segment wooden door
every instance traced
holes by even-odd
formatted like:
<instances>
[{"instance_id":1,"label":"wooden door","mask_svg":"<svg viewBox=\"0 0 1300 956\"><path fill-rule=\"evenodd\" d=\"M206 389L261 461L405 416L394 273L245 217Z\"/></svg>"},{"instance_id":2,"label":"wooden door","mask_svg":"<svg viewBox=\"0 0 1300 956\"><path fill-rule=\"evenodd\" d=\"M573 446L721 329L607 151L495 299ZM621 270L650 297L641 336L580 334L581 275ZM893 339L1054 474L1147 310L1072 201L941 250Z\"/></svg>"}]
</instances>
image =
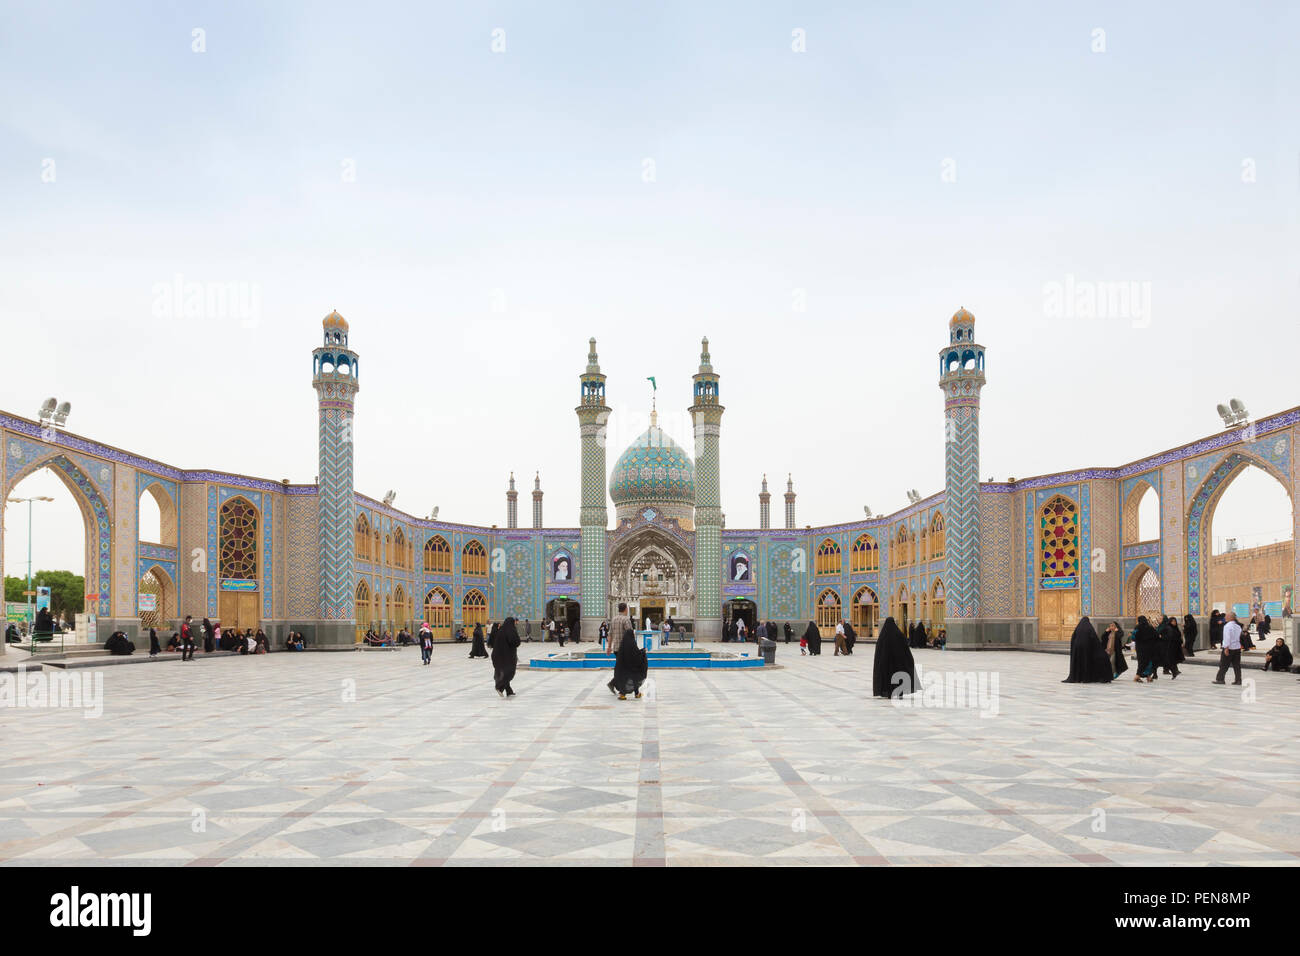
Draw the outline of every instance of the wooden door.
<instances>
[{"instance_id":1,"label":"wooden door","mask_svg":"<svg viewBox=\"0 0 1300 956\"><path fill-rule=\"evenodd\" d=\"M220 595L219 608L219 619L224 632L233 629L245 630L250 628L256 630L260 624L259 601L260 595L256 592L223 591Z\"/></svg>"},{"instance_id":2,"label":"wooden door","mask_svg":"<svg viewBox=\"0 0 1300 956\"><path fill-rule=\"evenodd\" d=\"M1078 589L1061 589L1039 591L1039 641L1066 641L1070 639L1079 619L1080 593Z\"/></svg>"}]
</instances>

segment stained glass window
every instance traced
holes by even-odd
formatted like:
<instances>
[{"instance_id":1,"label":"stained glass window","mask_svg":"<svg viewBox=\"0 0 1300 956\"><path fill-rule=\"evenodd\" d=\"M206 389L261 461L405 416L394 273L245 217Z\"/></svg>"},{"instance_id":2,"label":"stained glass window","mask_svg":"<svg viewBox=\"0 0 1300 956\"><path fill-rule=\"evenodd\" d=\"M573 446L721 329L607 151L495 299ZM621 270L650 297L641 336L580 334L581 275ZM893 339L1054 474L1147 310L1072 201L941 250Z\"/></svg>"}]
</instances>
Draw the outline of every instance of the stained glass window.
<instances>
[{"instance_id":1,"label":"stained glass window","mask_svg":"<svg viewBox=\"0 0 1300 956\"><path fill-rule=\"evenodd\" d=\"M838 544L830 538L824 540L818 548L815 555L815 575L836 575L840 574L842 566L841 552Z\"/></svg>"},{"instance_id":2,"label":"stained glass window","mask_svg":"<svg viewBox=\"0 0 1300 956\"><path fill-rule=\"evenodd\" d=\"M438 534L428 539L424 548L424 567L426 573L435 573L450 574L452 570L452 557L450 547L446 539Z\"/></svg>"},{"instance_id":3,"label":"stained glass window","mask_svg":"<svg viewBox=\"0 0 1300 956\"><path fill-rule=\"evenodd\" d=\"M486 599L482 592L475 589L466 592L462 604L462 620L465 625L486 624L488 619L488 611Z\"/></svg>"},{"instance_id":4,"label":"stained glass window","mask_svg":"<svg viewBox=\"0 0 1300 956\"><path fill-rule=\"evenodd\" d=\"M256 580L258 568L258 512L244 497L234 497L223 503L220 512L220 535L219 539L220 575L223 580Z\"/></svg>"},{"instance_id":5,"label":"stained glass window","mask_svg":"<svg viewBox=\"0 0 1300 956\"><path fill-rule=\"evenodd\" d=\"M486 577L488 573L488 563L486 551L477 540L472 540L463 547L462 560L462 571L463 575Z\"/></svg>"},{"instance_id":6,"label":"stained glass window","mask_svg":"<svg viewBox=\"0 0 1300 956\"><path fill-rule=\"evenodd\" d=\"M1076 576L1079 572L1079 539L1077 506L1067 498L1057 495L1040 507L1040 553L1042 578L1059 578Z\"/></svg>"},{"instance_id":7,"label":"stained glass window","mask_svg":"<svg viewBox=\"0 0 1300 956\"><path fill-rule=\"evenodd\" d=\"M879 567L879 549L874 537L867 532L856 539L852 547L851 560L851 568L853 573L876 571Z\"/></svg>"}]
</instances>

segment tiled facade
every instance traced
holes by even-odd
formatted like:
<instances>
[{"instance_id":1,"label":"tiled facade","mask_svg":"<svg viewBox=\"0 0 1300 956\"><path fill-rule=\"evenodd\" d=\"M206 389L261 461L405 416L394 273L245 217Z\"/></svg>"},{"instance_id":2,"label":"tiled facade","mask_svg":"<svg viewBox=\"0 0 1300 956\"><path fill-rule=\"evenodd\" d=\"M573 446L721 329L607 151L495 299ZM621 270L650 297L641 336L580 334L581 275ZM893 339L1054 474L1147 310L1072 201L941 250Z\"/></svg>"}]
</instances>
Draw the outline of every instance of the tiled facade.
<instances>
[{"instance_id":1,"label":"tiled facade","mask_svg":"<svg viewBox=\"0 0 1300 956\"><path fill-rule=\"evenodd\" d=\"M962 420L943 439L952 447L945 489L889 515L818 528L722 528L720 488L722 417L717 381L706 346L692 396L697 459L672 463L684 488L683 466L692 468L694 503L641 501L611 529L604 440L609 410L592 340L578 411L583 493L578 527L525 529L453 524L407 514L351 489L351 424L342 414L354 399L358 356L336 341L328 354L349 358L353 388L323 378L318 347L313 369L321 407L321 485L294 485L234 474L179 468L14 416L0 414L0 475L6 494L37 468L48 467L64 480L85 515L88 579L101 637L118 626L134 634L140 577L151 570L169 591L166 606L176 614L216 617L225 588L218 551L220 506L237 495L258 511L258 574L242 588L257 592L262 624L275 638L289 628L354 639L357 583L365 580L386 624L407 624L404 599L388 620L388 599L410 597L414 623L423 618L426 597L440 588L459 622L467 594L481 593L493 620L509 615L539 621L558 597L581 605L584 629L610 614L611 562L619 548L658 540L689 571L694 619L704 633L729 615L732 600L752 601L759 618L796 622L816 619L819 596L847 611L861 596L873 596L882 616L907 601L912 616L944 594L948 621L970 621L979 640L996 643L1009 632L1002 622L1021 622L1032 640L1040 593L1037 508L1059 494L1078 507L1081 555L1075 587L1082 614L1127 617L1131 583L1149 568L1161 577L1164 611L1207 614L1205 551L1213 509L1231 480L1250 464L1264 469L1297 494L1296 408L1131 463L1011 481L964 484L978 466L977 396L984 379L983 347L973 344L973 316L963 310L950 324L979 355L974 375L953 375L941 354L945 405ZM946 553L894 566L900 529L918 537L938 516L946 520ZM1136 501L1147 486L1160 496L1160 540L1137 542ZM163 514L163 542L138 542L138 507L142 494L154 494ZM380 555L363 563L355 553L354 526L359 516L380 533ZM435 534L448 541L452 564L449 572L425 572L423 546ZM879 567L853 571L853 544L865 533L875 539ZM489 558L487 574L466 574L463 551L475 541ZM399 532L411 545L413 561L405 568L385 546ZM838 567L816 567L816 549L828 539L841 551ZM639 496L642 490L623 465L619 495ZM956 488L973 502L969 515L951 498ZM657 463L638 461L654 482ZM749 571L736 580L737 558Z\"/></svg>"}]
</instances>

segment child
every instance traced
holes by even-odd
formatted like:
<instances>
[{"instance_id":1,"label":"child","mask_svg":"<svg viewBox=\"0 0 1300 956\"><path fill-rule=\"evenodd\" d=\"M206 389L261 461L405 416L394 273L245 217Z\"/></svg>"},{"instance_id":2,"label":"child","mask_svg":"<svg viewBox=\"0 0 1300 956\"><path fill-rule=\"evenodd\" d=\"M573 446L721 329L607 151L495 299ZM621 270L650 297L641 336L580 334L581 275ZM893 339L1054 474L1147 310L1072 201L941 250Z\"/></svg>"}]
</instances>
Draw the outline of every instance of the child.
<instances>
[{"instance_id":1,"label":"child","mask_svg":"<svg viewBox=\"0 0 1300 956\"><path fill-rule=\"evenodd\" d=\"M807 642L806 637L801 637L800 642L800 650L801 656L807 656Z\"/></svg>"}]
</instances>

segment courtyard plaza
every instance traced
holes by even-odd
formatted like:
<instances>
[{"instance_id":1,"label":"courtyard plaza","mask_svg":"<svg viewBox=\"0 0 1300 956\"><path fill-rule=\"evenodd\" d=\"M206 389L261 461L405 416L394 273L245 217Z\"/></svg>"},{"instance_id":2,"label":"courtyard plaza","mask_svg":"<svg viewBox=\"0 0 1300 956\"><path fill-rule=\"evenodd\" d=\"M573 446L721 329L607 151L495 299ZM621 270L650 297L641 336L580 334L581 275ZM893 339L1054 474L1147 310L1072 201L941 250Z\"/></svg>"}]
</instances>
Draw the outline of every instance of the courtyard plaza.
<instances>
[{"instance_id":1,"label":"courtyard plaza","mask_svg":"<svg viewBox=\"0 0 1300 956\"><path fill-rule=\"evenodd\" d=\"M103 674L103 716L93 720L72 709L1 708L7 751L0 786L0 862L25 865L808 865L1295 865L1300 859L1300 770L1291 733L1299 686L1295 677L1246 670L1244 688L1213 686L1209 667L1187 667L1176 682L1062 685L1069 661L1061 654L916 651L923 673L978 672L990 691L996 674L996 709L901 705L869 697L874 645L861 644L851 657L800 657L796 644L778 646L777 667L758 671L652 670L653 687L642 700L618 701L605 687L610 671L530 671L526 660L554 652L554 645L523 644L514 700L493 694L489 662L467 659L467 645L439 645L428 668L416 650L292 654L156 662L68 671Z\"/></svg>"}]
</instances>

